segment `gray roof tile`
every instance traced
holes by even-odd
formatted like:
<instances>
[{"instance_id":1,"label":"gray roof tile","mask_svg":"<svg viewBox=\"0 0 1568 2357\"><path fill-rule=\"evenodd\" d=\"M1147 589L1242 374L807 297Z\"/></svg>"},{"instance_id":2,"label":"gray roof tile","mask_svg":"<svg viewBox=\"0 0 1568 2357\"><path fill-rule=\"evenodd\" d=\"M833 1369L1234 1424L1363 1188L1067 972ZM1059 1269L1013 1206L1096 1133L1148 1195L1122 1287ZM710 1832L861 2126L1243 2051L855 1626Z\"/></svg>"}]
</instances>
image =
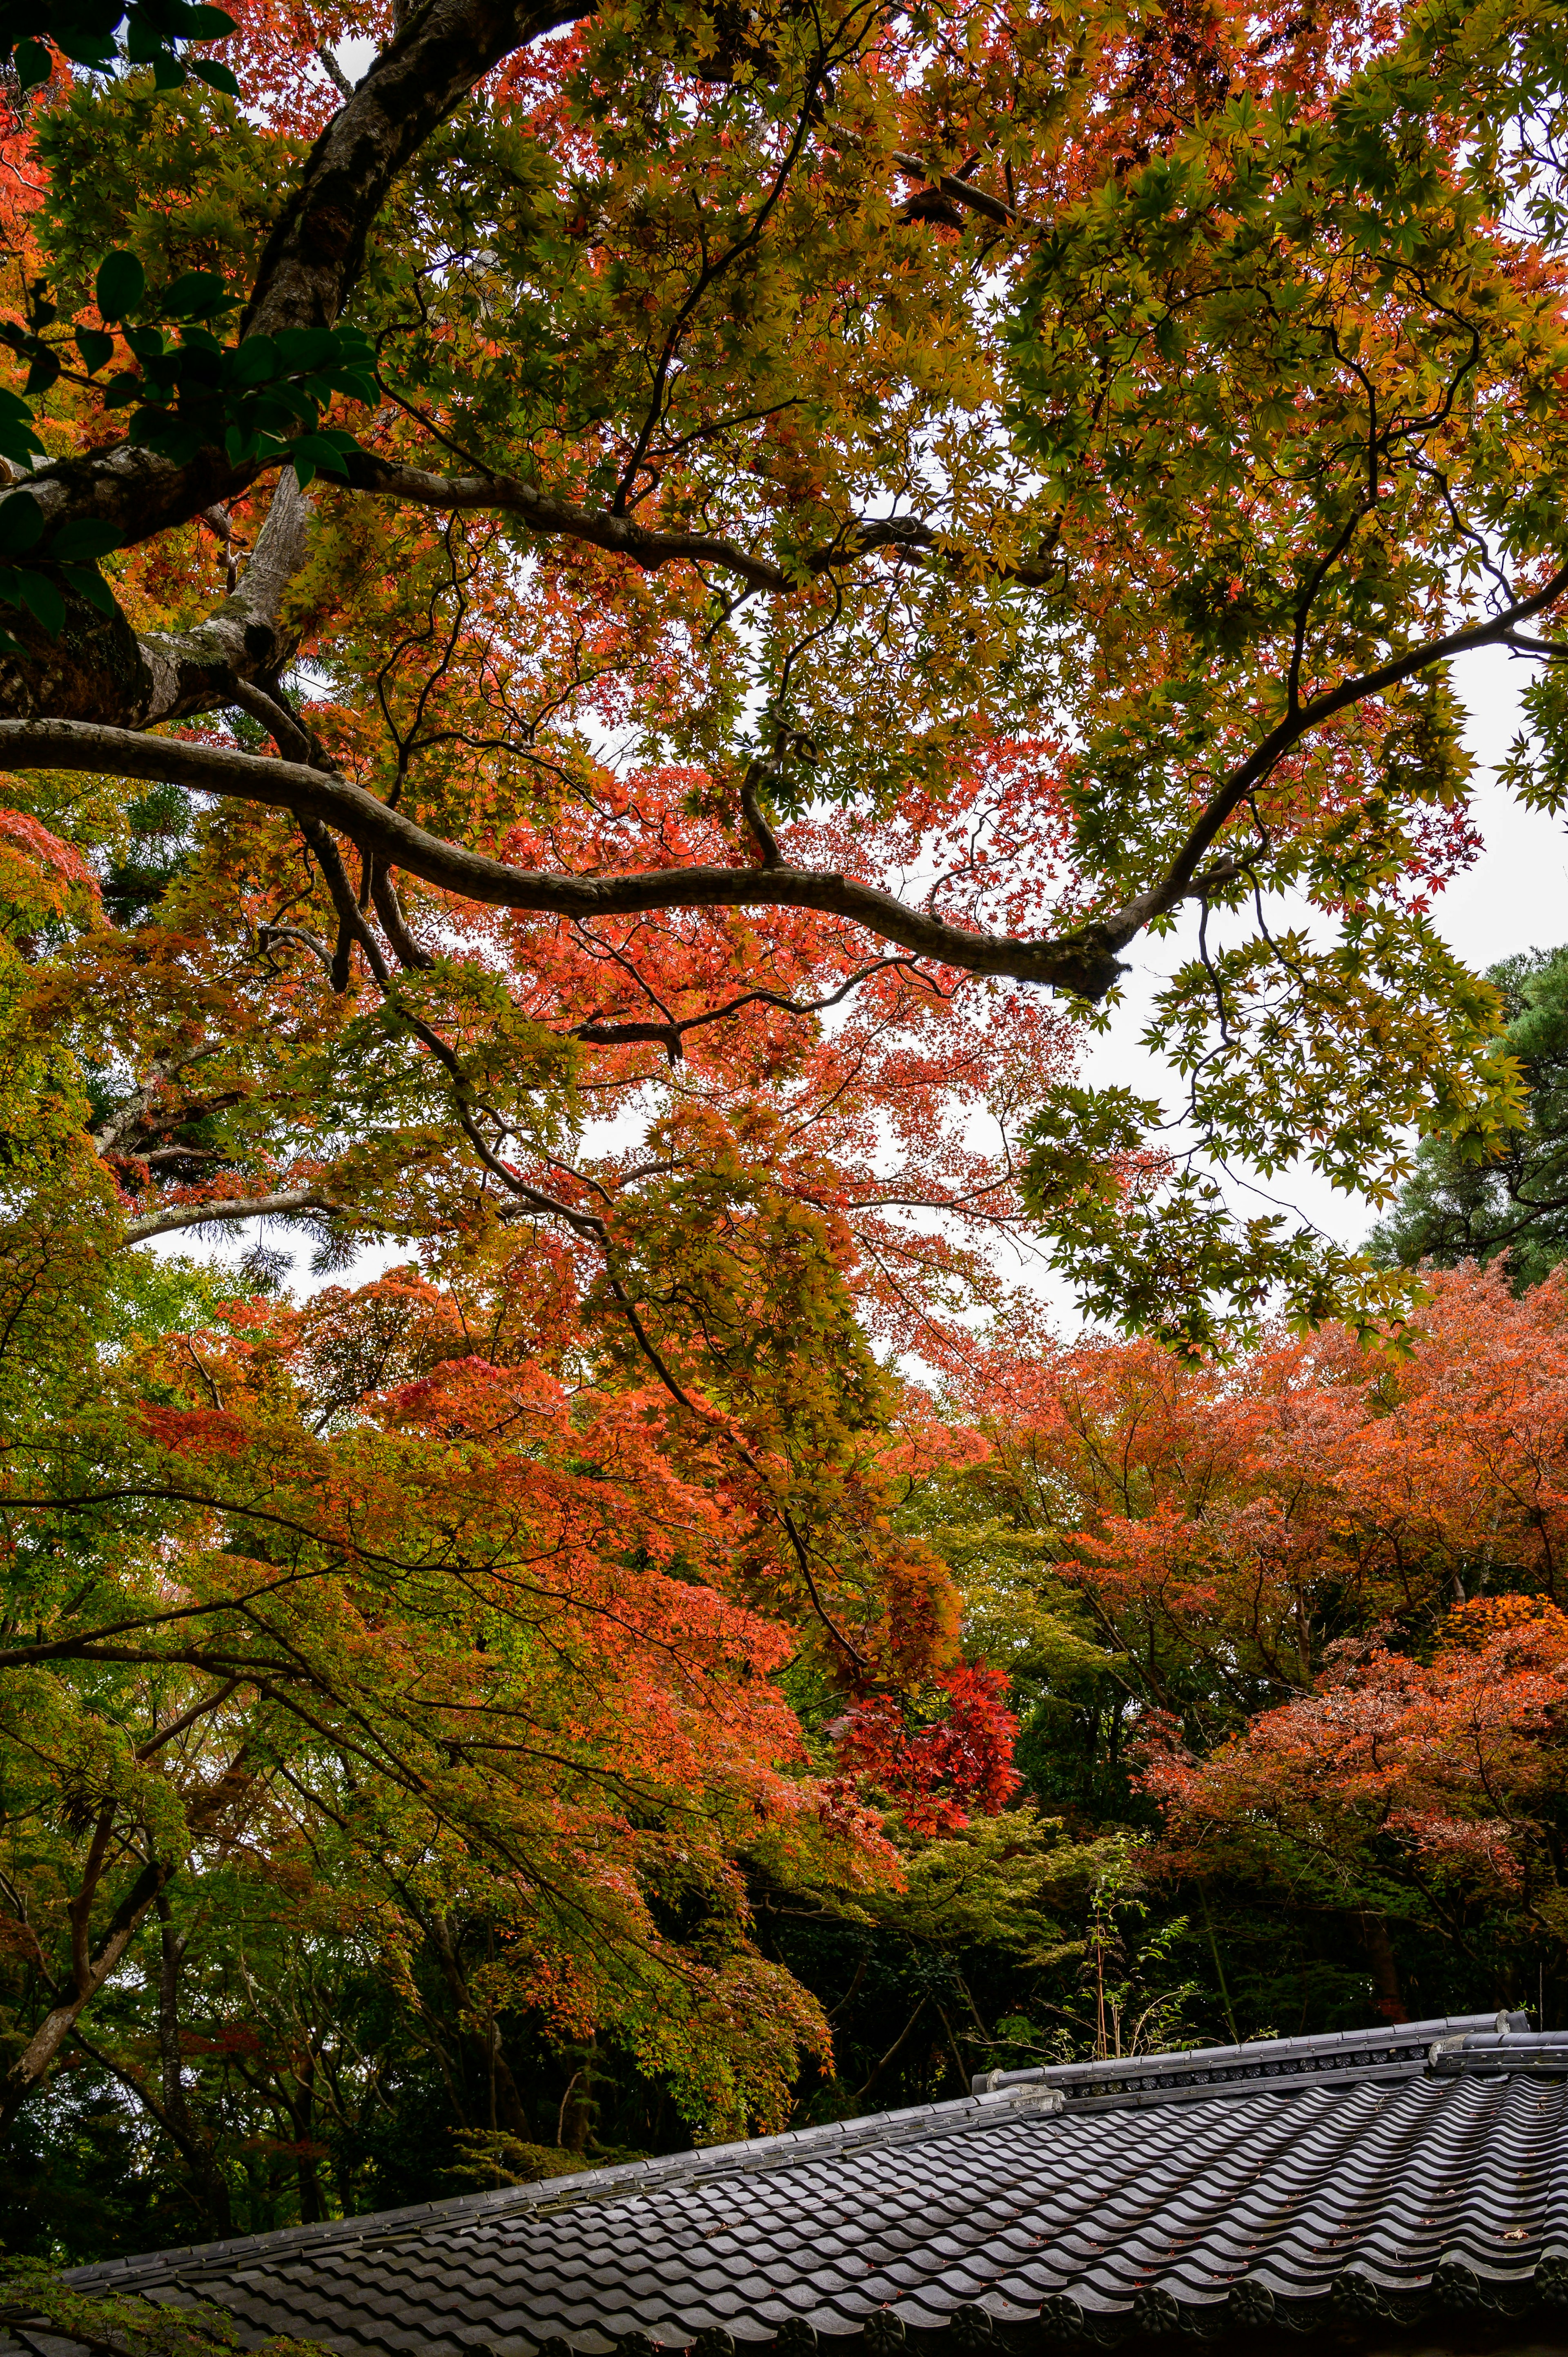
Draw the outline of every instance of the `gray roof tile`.
<instances>
[{"instance_id":1,"label":"gray roof tile","mask_svg":"<svg viewBox=\"0 0 1568 2357\"><path fill-rule=\"evenodd\" d=\"M211 2299L231 2310L247 2341L286 2331L385 2357L532 2357L550 2340L588 2357L610 2357L623 2338L678 2350L714 2328L755 2346L801 2319L825 2338L861 2337L870 2357L965 2313L963 2349L998 2323L1095 2321L1095 2334L1166 2327L1187 2310L1265 2322L1269 2300L1315 2303L1297 2322L1367 2320L1373 2339L1454 2299L1527 2311L1545 2293L1568 2302L1568 2040L1530 2036L1520 2017L1487 2018L1008 2075L960 2101L362 2219L76 2271L78 2287Z\"/></svg>"}]
</instances>

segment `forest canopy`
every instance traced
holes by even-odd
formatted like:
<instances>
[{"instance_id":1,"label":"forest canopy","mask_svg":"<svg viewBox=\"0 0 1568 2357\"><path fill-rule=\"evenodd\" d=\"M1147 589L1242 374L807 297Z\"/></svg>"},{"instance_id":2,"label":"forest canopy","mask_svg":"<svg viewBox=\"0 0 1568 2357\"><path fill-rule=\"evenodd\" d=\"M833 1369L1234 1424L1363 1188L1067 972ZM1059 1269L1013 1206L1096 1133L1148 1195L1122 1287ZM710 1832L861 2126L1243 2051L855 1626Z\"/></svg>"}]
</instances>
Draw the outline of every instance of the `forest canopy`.
<instances>
[{"instance_id":1,"label":"forest canopy","mask_svg":"<svg viewBox=\"0 0 1568 2357\"><path fill-rule=\"evenodd\" d=\"M1561 1986L1561 1284L1346 1252L1275 1210L1237 1216L1225 1174L1311 1172L1386 1206L1415 1169L1511 1168L1537 1102L1509 978L1473 975L1435 929L1433 899L1475 856L1463 658L1506 649L1531 677L1510 787L1551 813L1567 800L1563 11L1530 0L1395 6L642 0L68 7L16 6L0 27L0 1506L7 1603L0 1641L0 2233L44 2258L307 2219L946 2092L995 2064L1530 1998ZM1081 1055L1149 942L1172 953L1148 1023L1170 1102L1084 1082ZM1018 1257L1047 1254L1121 1336L1060 1345L1014 1288Z\"/></svg>"}]
</instances>

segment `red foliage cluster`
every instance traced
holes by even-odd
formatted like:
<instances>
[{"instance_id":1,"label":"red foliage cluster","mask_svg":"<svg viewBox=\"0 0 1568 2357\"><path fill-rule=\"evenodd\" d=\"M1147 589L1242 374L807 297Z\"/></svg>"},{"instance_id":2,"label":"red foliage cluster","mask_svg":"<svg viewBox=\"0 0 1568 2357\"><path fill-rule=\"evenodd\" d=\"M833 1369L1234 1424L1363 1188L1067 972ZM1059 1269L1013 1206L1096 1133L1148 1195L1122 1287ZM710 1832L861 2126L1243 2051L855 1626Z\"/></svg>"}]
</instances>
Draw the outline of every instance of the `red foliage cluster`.
<instances>
[{"instance_id":1,"label":"red foliage cluster","mask_svg":"<svg viewBox=\"0 0 1568 2357\"><path fill-rule=\"evenodd\" d=\"M1002 1673L982 1666L962 1666L938 1681L947 1703L940 1717L915 1723L893 1698L880 1695L856 1705L839 1724L834 1739L844 1790L853 1778L876 1788L911 1833L933 1837L960 1831L974 1811L993 1815L1005 1806L1022 1782L1013 1759L1017 1725L1006 1703L1007 1683Z\"/></svg>"},{"instance_id":2,"label":"red foliage cluster","mask_svg":"<svg viewBox=\"0 0 1568 2357\"><path fill-rule=\"evenodd\" d=\"M1170 1864L1195 1867L1219 1849L1267 1862L1311 1857L1338 1878L1381 1839L1463 1884L1521 1892L1530 1876L1541 1801L1563 1789L1568 1693L1568 1617L1535 1598L1485 1598L1480 1618L1428 1663L1394 1651L1380 1639L1340 1645L1312 1694L1257 1717L1242 1734L1205 1760L1169 1740L1153 1743L1142 1783L1165 1808Z\"/></svg>"},{"instance_id":3,"label":"red foliage cluster","mask_svg":"<svg viewBox=\"0 0 1568 2357\"><path fill-rule=\"evenodd\" d=\"M1334 1327L1305 1339L1278 1335L1238 1364L1192 1360L1140 1341L996 1355L976 1372L971 1394L994 1453L978 1477L1015 1516L1048 1526L1048 1582L1114 1666L1143 1760L1142 1786L1165 1810L1165 1860L1175 1871L1261 1871L1335 1906L1391 1875L1434 1906L1519 1899L1534 1907L1555 1887L1553 1813L1564 1786L1568 1688L1568 1286L1557 1276L1516 1299L1500 1267L1435 1274L1417 1324L1368 1348Z\"/></svg>"},{"instance_id":4,"label":"red foliage cluster","mask_svg":"<svg viewBox=\"0 0 1568 2357\"><path fill-rule=\"evenodd\" d=\"M1107 1642L1133 1642L1139 1628L1177 1655L1200 1654L1223 1687L1243 1671L1287 1693L1309 1690L1323 1660L1331 1612L1370 1631L1383 1621L1431 1631L1472 1588L1540 1591L1568 1605L1568 1293L1557 1278L1516 1300L1501 1270L1467 1269L1434 1277L1431 1298L1397 1345L1362 1348L1342 1328L1272 1340L1239 1363L1186 1360L1150 1342L1092 1342L1022 1357L1009 1340L972 1369L968 1395L994 1448L992 1480L1033 1512L1051 1501L1056 1576L1080 1597Z\"/></svg>"}]
</instances>

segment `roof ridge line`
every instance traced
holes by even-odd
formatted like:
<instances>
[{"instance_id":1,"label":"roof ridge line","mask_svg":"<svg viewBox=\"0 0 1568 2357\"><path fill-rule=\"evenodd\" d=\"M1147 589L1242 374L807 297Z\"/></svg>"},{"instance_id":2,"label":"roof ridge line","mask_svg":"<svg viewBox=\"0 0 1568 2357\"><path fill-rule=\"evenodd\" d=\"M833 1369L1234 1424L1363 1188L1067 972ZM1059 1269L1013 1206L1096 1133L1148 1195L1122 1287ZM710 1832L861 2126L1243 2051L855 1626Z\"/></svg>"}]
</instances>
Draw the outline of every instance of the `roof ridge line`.
<instances>
[{"instance_id":1,"label":"roof ridge line","mask_svg":"<svg viewBox=\"0 0 1568 2357\"><path fill-rule=\"evenodd\" d=\"M719 2146L711 2146L379 2212L272 2229L263 2233L102 2261L67 2271L73 2288L138 2275L188 2277L246 2256L332 2244L383 2243L419 2234L432 2225L479 2224L517 2211L548 2210L602 2193L626 2193L721 2173L775 2156L783 2160L799 2151L852 2147L920 2124L993 2117L1000 2111L1057 2111L1060 2103L1044 2103L1025 2087L822 2123Z\"/></svg>"},{"instance_id":2,"label":"roof ridge line","mask_svg":"<svg viewBox=\"0 0 1568 2357\"><path fill-rule=\"evenodd\" d=\"M1318 2033L1294 2039L1262 2040L1225 2046L1197 2046L1154 2054L1103 2058L976 2074L971 2083L976 2094L1030 2084L1068 2088L1149 2083L1176 2084L1187 2079L1215 2084L1279 2075L1315 2075L1355 2061L1370 2061L1374 2056L1427 2050L1439 2041L1489 2035L1504 2040L1530 2034L1526 2014L1499 2010L1491 2013L1433 2018L1360 2030Z\"/></svg>"}]
</instances>

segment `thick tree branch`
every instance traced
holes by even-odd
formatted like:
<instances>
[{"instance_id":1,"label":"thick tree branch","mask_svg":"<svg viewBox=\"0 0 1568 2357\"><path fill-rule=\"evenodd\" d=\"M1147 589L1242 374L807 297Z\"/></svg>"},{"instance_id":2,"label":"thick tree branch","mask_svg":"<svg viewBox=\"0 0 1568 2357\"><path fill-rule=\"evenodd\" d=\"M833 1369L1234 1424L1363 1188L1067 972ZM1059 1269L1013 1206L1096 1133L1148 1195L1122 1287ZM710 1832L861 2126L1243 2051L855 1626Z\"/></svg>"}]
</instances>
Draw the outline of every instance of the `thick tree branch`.
<instances>
[{"instance_id":1,"label":"thick tree branch","mask_svg":"<svg viewBox=\"0 0 1568 2357\"><path fill-rule=\"evenodd\" d=\"M272 694L247 681L234 680L230 683L233 704L270 731L284 759L311 766L324 766L314 761L312 742L305 727Z\"/></svg>"},{"instance_id":2,"label":"thick tree branch","mask_svg":"<svg viewBox=\"0 0 1568 2357\"><path fill-rule=\"evenodd\" d=\"M242 578L207 619L184 631L136 634L117 605L106 616L72 592L66 597L68 622L59 640L52 640L21 616L16 620L26 654L0 659L0 709L135 727L205 712L242 698L242 682L272 676L295 651L280 624L284 592L304 558L309 513L292 468L278 477L266 519Z\"/></svg>"},{"instance_id":3,"label":"thick tree branch","mask_svg":"<svg viewBox=\"0 0 1568 2357\"><path fill-rule=\"evenodd\" d=\"M292 466L279 473L263 529L236 587L207 620L184 632L142 634L138 642L154 684L150 704L136 718L140 726L202 712L231 699L245 703L244 683L270 677L293 659L295 649L280 627L284 597L306 555L310 510Z\"/></svg>"},{"instance_id":4,"label":"thick tree branch","mask_svg":"<svg viewBox=\"0 0 1568 2357\"><path fill-rule=\"evenodd\" d=\"M348 479L355 490L444 512L472 511L513 515L540 535L567 538L628 556L647 572L682 560L732 574L755 590L786 595L822 574L851 565L867 555L889 549L924 564L940 554L940 535L934 527L914 517L843 521L823 516L833 536L791 571L722 535L661 532L622 514L588 509L542 491L514 476L500 473L449 475L389 462L360 450L348 457ZM1045 566L989 565L987 568L1026 586L1039 586L1051 577Z\"/></svg>"},{"instance_id":5,"label":"thick tree branch","mask_svg":"<svg viewBox=\"0 0 1568 2357\"><path fill-rule=\"evenodd\" d=\"M585 0L427 0L392 40L326 127L301 169L296 188L263 253L241 334L245 336L336 324L361 270L367 236L399 174L483 77L514 49L590 12ZM259 459L234 466L220 447L206 447L187 464L177 464L136 445L122 444L103 452L53 462L30 475L26 485L51 524L68 518L93 518L112 524L128 544L145 541L249 487L264 469Z\"/></svg>"},{"instance_id":6,"label":"thick tree branch","mask_svg":"<svg viewBox=\"0 0 1568 2357\"><path fill-rule=\"evenodd\" d=\"M748 765L740 790L741 807L749 831L757 845L763 866L770 870L783 865L782 857L774 834L762 811L757 792L757 786L767 780L767 773L760 763Z\"/></svg>"},{"instance_id":7,"label":"thick tree branch","mask_svg":"<svg viewBox=\"0 0 1568 2357\"><path fill-rule=\"evenodd\" d=\"M326 127L302 168L298 188L264 249L243 330L246 334L335 324L362 266L366 238L399 174L480 81L509 54L535 38L592 13L585 0L430 0L409 17Z\"/></svg>"},{"instance_id":8,"label":"thick tree branch","mask_svg":"<svg viewBox=\"0 0 1568 2357\"><path fill-rule=\"evenodd\" d=\"M96 1150L102 1156L125 1150L125 1140L156 1104L160 1092L192 1064L216 1052L209 1042L202 1039L181 1053L155 1060L146 1082L125 1102L113 1109L91 1135Z\"/></svg>"},{"instance_id":9,"label":"thick tree branch","mask_svg":"<svg viewBox=\"0 0 1568 2357\"><path fill-rule=\"evenodd\" d=\"M316 54L335 87L345 100L352 98L355 87L344 71L334 51L328 45L318 45Z\"/></svg>"},{"instance_id":10,"label":"thick tree branch","mask_svg":"<svg viewBox=\"0 0 1568 2357\"><path fill-rule=\"evenodd\" d=\"M902 172L938 190L950 202L1003 226L1019 224L1019 216L1013 207L972 185L964 178L931 170L918 156L895 150L891 159ZM1026 226L1037 232L1037 224L1030 223Z\"/></svg>"},{"instance_id":11,"label":"thick tree branch","mask_svg":"<svg viewBox=\"0 0 1568 2357\"><path fill-rule=\"evenodd\" d=\"M253 1219L289 1218L314 1212L331 1217L342 1209L317 1188L303 1187L265 1195L209 1200L201 1203L173 1205L128 1221L125 1229L125 1243L139 1243L159 1234L231 1224Z\"/></svg>"},{"instance_id":12,"label":"thick tree branch","mask_svg":"<svg viewBox=\"0 0 1568 2357\"><path fill-rule=\"evenodd\" d=\"M174 1860L155 1858L147 1862L113 1914L95 1954L88 1951L73 1957L72 1979L0 2082L0 2129L6 2127L27 2095L45 2078L80 2016L118 1964L147 1910L177 1868Z\"/></svg>"},{"instance_id":13,"label":"thick tree branch","mask_svg":"<svg viewBox=\"0 0 1568 2357\"><path fill-rule=\"evenodd\" d=\"M842 873L792 867L682 867L598 877L521 869L430 834L359 787L295 763L268 759L219 748L73 722L0 722L0 769L55 769L94 771L181 783L199 791L239 797L329 825L361 849L445 890L485 905L550 913L583 920L663 909L764 905L807 908L843 917L923 957L971 973L1010 975L1097 998L1112 986L1118 971L1114 952L1137 928L1130 925L1115 942L1099 922L1045 942L967 931Z\"/></svg>"},{"instance_id":14,"label":"thick tree branch","mask_svg":"<svg viewBox=\"0 0 1568 2357\"><path fill-rule=\"evenodd\" d=\"M569 500L550 496L510 474L447 475L387 462L361 450L348 457L349 481L353 489L443 512L471 511L513 515L540 534L571 539L629 557L648 572L678 559L703 564L736 575L755 589L782 593L800 586L799 578L722 536L657 532L624 515L587 510Z\"/></svg>"},{"instance_id":15,"label":"thick tree branch","mask_svg":"<svg viewBox=\"0 0 1568 2357\"><path fill-rule=\"evenodd\" d=\"M336 993L348 988L350 947L357 942L377 983L385 985L391 972L359 908L350 881L336 845L327 828L314 816L302 816L302 832L322 871L339 920L338 938L329 974L330 985ZM371 846L362 846L370 856Z\"/></svg>"},{"instance_id":16,"label":"thick tree branch","mask_svg":"<svg viewBox=\"0 0 1568 2357\"><path fill-rule=\"evenodd\" d=\"M1016 226L1034 235L1043 234L1043 225L1020 216L1015 207L977 188L965 175L972 167L967 165L956 175L932 168L922 157L906 151L893 150L889 160L905 177L919 180L952 205L976 213L1000 226ZM827 126L832 141L843 146L866 151L869 144L864 135L836 122Z\"/></svg>"},{"instance_id":17,"label":"thick tree branch","mask_svg":"<svg viewBox=\"0 0 1568 2357\"><path fill-rule=\"evenodd\" d=\"M371 864L371 886L372 900L382 931L395 956L405 969L429 968L435 959L421 946L409 931L393 882L382 862L376 858Z\"/></svg>"},{"instance_id":18,"label":"thick tree branch","mask_svg":"<svg viewBox=\"0 0 1568 2357\"><path fill-rule=\"evenodd\" d=\"M914 953L963 972L1012 976L1098 1000L1113 985L1120 969L1116 956L1153 918L1175 909L1199 886L1201 862L1230 818L1299 741L1338 714L1459 654L1501 641L1568 592L1568 563L1536 592L1488 619L1445 634L1301 703L1230 773L1159 879L1117 909L1054 939L1027 940L964 930L847 875L783 865L751 867L690 866L605 876L554 874L519 868L430 834L357 786L300 764L69 720L0 721L0 767L97 771L177 783L281 809L348 836L363 854L482 905L555 914L579 921L662 909L767 905L805 908L842 917ZM380 954L360 919L347 917L339 893L340 915L375 965Z\"/></svg>"}]
</instances>

